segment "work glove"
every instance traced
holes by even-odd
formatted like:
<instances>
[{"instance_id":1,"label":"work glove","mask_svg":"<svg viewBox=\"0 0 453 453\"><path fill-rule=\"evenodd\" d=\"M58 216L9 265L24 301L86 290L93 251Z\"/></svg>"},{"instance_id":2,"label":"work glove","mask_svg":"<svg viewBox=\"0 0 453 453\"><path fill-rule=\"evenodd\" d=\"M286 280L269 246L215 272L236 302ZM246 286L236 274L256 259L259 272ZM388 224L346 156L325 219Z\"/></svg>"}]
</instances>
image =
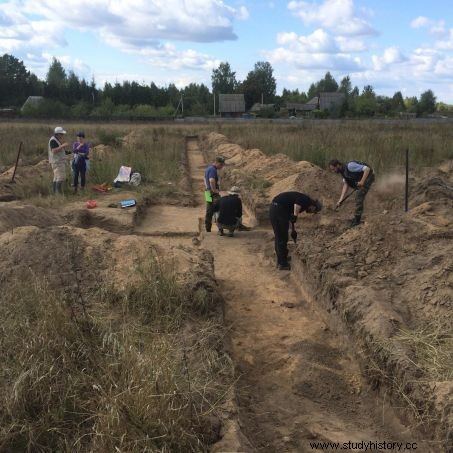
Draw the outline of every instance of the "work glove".
<instances>
[{"instance_id":1,"label":"work glove","mask_svg":"<svg viewBox=\"0 0 453 453\"><path fill-rule=\"evenodd\" d=\"M290 218L290 222L292 223L296 223L298 217L296 215L292 214L291 214Z\"/></svg>"}]
</instances>

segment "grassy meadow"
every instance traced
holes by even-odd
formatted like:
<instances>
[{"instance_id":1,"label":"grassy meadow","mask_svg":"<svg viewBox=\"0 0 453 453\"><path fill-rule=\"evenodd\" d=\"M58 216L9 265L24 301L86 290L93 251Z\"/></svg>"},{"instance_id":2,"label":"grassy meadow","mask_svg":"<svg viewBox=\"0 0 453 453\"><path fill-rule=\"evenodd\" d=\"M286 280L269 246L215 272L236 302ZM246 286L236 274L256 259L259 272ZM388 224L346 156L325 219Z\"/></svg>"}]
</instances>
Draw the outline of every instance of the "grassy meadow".
<instances>
[{"instance_id":1,"label":"grassy meadow","mask_svg":"<svg viewBox=\"0 0 453 453\"><path fill-rule=\"evenodd\" d=\"M272 122L225 122L219 123L182 124L132 123L60 123L68 130L67 140L71 145L78 130L84 130L88 141L95 146L99 144L108 145L115 151L99 162L96 158L96 151L92 152L91 168L87 176L88 184L112 183L121 165L126 165L141 173L143 182L156 186L177 182L181 175L180 160L185 135L202 134L214 131L226 135L231 142L239 144L246 148L258 148L267 154L283 153L295 160L307 160L325 168L331 157L342 160L357 159L370 163L378 173L392 172L405 164L405 150L410 149L410 163L412 171L425 167L436 165L443 160L453 157L453 128L450 123L436 122L401 122L387 123L368 121L306 121L295 124ZM24 143L21 164L30 165L47 158L47 144L55 125L42 122L0 122L0 138L2 145L0 156L0 171L14 164L20 140ZM49 174L28 181L20 190L20 198L47 197L51 192L51 172L49 167ZM122 139L132 133L138 139L126 144Z\"/></svg>"},{"instance_id":2,"label":"grassy meadow","mask_svg":"<svg viewBox=\"0 0 453 453\"><path fill-rule=\"evenodd\" d=\"M325 168L330 159L335 158L342 160L358 159L366 161L379 172L384 173L388 170L404 165L406 148L410 149L411 168L416 169L422 167L435 165L447 158L453 158L453 123L403 122L386 124L370 121L346 121L338 122L308 121L296 124L260 123L250 122L242 125L231 123L220 124L216 130L225 135L233 142L247 148L258 148L268 154L284 153L296 160L306 160Z\"/></svg>"}]
</instances>

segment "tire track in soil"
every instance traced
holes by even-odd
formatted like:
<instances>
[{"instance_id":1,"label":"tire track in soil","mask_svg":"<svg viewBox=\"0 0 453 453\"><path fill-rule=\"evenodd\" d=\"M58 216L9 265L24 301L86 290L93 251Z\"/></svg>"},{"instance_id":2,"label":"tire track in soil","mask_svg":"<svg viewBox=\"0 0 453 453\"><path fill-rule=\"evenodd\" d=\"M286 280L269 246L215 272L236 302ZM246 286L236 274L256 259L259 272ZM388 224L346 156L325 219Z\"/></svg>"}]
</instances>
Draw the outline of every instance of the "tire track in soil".
<instances>
[{"instance_id":1,"label":"tire track in soil","mask_svg":"<svg viewBox=\"0 0 453 453\"><path fill-rule=\"evenodd\" d=\"M231 355L240 378L237 390L241 428L256 451L269 452L314 452L309 443L323 440L337 442L384 441L414 442L408 429L399 422L391 409L370 391L361 376L360 368L340 337L329 329L323 319L324 313L315 305L305 300L289 272L277 272L261 253L269 230L257 228L250 232L238 232L234 238L216 236L216 232L201 234L202 245L214 254L216 275L225 304L225 318L231 337ZM184 225L200 227L204 215L203 182L204 161L196 139L186 141L192 186L198 202L197 208L179 208L167 218L177 216ZM173 219L167 224L159 220L158 230L175 228ZM141 231L153 231L152 219L147 219Z\"/></svg>"}]
</instances>

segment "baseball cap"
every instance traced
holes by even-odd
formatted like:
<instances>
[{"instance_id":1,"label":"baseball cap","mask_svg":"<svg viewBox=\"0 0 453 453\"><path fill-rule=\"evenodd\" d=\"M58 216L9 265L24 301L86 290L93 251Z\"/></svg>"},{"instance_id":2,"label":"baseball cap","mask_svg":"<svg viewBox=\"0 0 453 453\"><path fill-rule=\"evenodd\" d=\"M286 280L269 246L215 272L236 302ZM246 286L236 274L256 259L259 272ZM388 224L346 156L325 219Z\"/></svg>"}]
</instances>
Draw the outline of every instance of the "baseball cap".
<instances>
[{"instance_id":1,"label":"baseball cap","mask_svg":"<svg viewBox=\"0 0 453 453\"><path fill-rule=\"evenodd\" d=\"M55 127L54 132L54 134L66 134L66 132L62 127L58 126L59 127Z\"/></svg>"},{"instance_id":2,"label":"baseball cap","mask_svg":"<svg viewBox=\"0 0 453 453\"><path fill-rule=\"evenodd\" d=\"M79 131L78 133L77 131L76 137L80 137L85 138L85 133L83 131Z\"/></svg>"},{"instance_id":3,"label":"baseball cap","mask_svg":"<svg viewBox=\"0 0 453 453\"><path fill-rule=\"evenodd\" d=\"M224 164L225 162L225 158L222 156L217 156L215 159L215 161L221 164Z\"/></svg>"}]
</instances>

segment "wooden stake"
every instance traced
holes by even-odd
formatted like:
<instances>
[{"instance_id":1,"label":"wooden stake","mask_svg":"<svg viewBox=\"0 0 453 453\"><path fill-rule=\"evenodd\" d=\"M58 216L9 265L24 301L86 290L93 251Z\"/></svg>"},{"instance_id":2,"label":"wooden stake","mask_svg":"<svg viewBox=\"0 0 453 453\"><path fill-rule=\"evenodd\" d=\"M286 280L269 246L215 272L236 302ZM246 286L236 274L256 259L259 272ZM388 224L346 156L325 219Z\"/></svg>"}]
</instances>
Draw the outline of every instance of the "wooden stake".
<instances>
[{"instance_id":1,"label":"wooden stake","mask_svg":"<svg viewBox=\"0 0 453 453\"><path fill-rule=\"evenodd\" d=\"M23 143L22 140L19 145L18 153L17 156L14 171L11 179L11 183L14 183L14 181L18 165L20 156Z\"/></svg>"}]
</instances>

